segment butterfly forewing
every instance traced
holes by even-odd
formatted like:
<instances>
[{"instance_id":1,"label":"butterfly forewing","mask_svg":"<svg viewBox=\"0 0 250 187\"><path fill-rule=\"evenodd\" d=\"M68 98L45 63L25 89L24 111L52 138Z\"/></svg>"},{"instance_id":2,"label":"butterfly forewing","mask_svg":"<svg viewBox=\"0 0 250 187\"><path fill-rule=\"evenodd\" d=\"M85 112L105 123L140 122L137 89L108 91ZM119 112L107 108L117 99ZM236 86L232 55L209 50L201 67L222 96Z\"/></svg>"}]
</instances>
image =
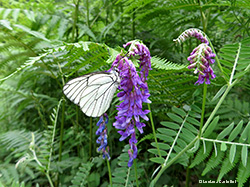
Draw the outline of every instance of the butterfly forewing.
<instances>
[{"instance_id":1,"label":"butterfly forewing","mask_svg":"<svg viewBox=\"0 0 250 187\"><path fill-rule=\"evenodd\" d=\"M71 80L64 85L63 91L67 98L76 104L80 106L81 110L88 116L95 117L99 117L108 110L114 94L120 82L120 79L117 72L111 71L110 73L104 72L99 72L87 74L77 78Z\"/></svg>"}]
</instances>

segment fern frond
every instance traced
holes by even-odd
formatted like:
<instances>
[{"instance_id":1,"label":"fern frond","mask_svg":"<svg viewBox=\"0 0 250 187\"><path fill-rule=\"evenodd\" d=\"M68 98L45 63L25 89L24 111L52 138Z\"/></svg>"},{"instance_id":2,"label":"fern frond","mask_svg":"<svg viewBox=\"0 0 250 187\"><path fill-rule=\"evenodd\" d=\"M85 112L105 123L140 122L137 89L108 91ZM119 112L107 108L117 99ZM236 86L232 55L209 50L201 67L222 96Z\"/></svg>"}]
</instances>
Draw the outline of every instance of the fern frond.
<instances>
[{"instance_id":1,"label":"fern frond","mask_svg":"<svg viewBox=\"0 0 250 187\"><path fill-rule=\"evenodd\" d=\"M82 163L73 179L72 179L71 183L73 184L69 187L82 187L86 186L88 177L91 169L93 165L93 163L88 162L86 163Z\"/></svg>"},{"instance_id":2,"label":"fern frond","mask_svg":"<svg viewBox=\"0 0 250 187\"><path fill-rule=\"evenodd\" d=\"M217 179L217 181L221 180L223 176L234 168L239 160L240 156L241 155L237 154L236 153L233 163L230 162L229 155L229 151L228 154L227 154L225 159L223 160L219 175Z\"/></svg>"},{"instance_id":3,"label":"fern frond","mask_svg":"<svg viewBox=\"0 0 250 187\"><path fill-rule=\"evenodd\" d=\"M207 143L200 149L192 162L190 166L190 168L192 168L197 165L204 161L210 154L212 150L213 146L213 144L209 142ZM204 148L205 146L205 150Z\"/></svg>"},{"instance_id":4,"label":"fern frond","mask_svg":"<svg viewBox=\"0 0 250 187\"><path fill-rule=\"evenodd\" d=\"M2 144L3 145L5 146L7 150L13 150L13 152L9 155L12 155L18 153L19 153L19 157L21 154L22 156L26 154L29 147L31 137L31 133L24 130L20 131L16 130L14 131L9 131L1 135L0 140ZM36 141L40 141L42 136L41 135L40 133L36 133L35 131L34 135L35 134Z\"/></svg>"},{"instance_id":5,"label":"fern frond","mask_svg":"<svg viewBox=\"0 0 250 187\"><path fill-rule=\"evenodd\" d=\"M8 79L19 72L28 67L33 65L35 63L41 59L48 54L46 53L37 57L31 57L29 61L28 61L23 65L20 66L22 67L17 68L17 70L6 77L5 77L1 79L0 78L0 83Z\"/></svg>"},{"instance_id":6,"label":"fern frond","mask_svg":"<svg viewBox=\"0 0 250 187\"><path fill-rule=\"evenodd\" d=\"M241 163L238 170L237 177L238 186L240 187L244 186L243 185L247 180L250 176L250 157L248 157L248 161L246 162L249 163L245 166Z\"/></svg>"},{"instance_id":7,"label":"fern frond","mask_svg":"<svg viewBox=\"0 0 250 187\"><path fill-rule=\"evenodd\" d=\"M112 174L114 176L112 177L113 185L116 186L136 186L136 178L135 171L134 167L127 167L127 162L128 164L129 157L127 153L129 148L129 145L126 145L122 151L122 152L118 158L118 168L117 166ZM137 169L137 173L139 185L140 185L140 178L142 175L143 170L141 167L141 163L139 162L138 161L136 165Z\"/></svg>"},{"instance_id":8,"label":"fern frond","mask_svg":"<svg viewBox=\"0 0 250 187\"><path fill-rule=\"evenodd\" d=\"M165 59L160 58L156 56L154 56L151 58L151 62L152 68L167 70L183 70L183 69L187 67L185 65L177 64L171 62Z\"/></svg>"},{"instance_id":9,"label":"fern frond","mask_svg":"<svg viewBox=\"0 0 250 187\"><path fill-rule=\"evenodd\" d=\"M225 154L225 152L224 152L219 149L217 153L217 156L215 152L213 152L213 153L206 164L206 168L203 171L201 175L203 176L207 174L210 171L216 167L221 163L223 158Z\"/></svg>"}]
</instances>

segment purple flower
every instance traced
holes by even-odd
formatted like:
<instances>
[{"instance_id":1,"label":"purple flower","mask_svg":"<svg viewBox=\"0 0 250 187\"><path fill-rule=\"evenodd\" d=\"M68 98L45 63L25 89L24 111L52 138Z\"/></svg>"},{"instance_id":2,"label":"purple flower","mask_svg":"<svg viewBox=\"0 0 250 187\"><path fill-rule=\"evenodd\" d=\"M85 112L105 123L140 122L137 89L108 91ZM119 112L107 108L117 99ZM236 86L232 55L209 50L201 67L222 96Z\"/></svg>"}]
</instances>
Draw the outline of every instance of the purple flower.
<instances>
[{"instance_id":1,"label":"purple flower","mask_svg":"<svg viewBox=\"0 0 250 187\"><path fill-rule=\"evenodd\" d=\"M195 68L195 73L199 72L199 74L198 81L194 84L203 84L205 82L206 84L210 84L210 78L213 79L216 77L210 65L214 63L216 61L213 59L215 56L210 47L206 43L202 43L191 52L189 57L186 59L192 64L187 67L190 69Z\"/></svg>"},{"instance_id":2,"label":"purple flower","mask_svg":"<svg viewBox=\"0 0 250 187\"><path fill-rule=\"evenodd\" d=\"M108 122L108 117L106 113L102 115L99 120L97 124L97 126L99 126L98 130L96 131L96 135L99 135L98 140L97 138L96 143L101 144L99 148L98 147L98 151L101 151L103 154L103 158L104 160L106 156L107 157L109 161L110 157L109 152L109 147L106 145L108 144L107 139L107 129L106 125Z\"/></svg>"},{"instance_id":3,"label":"purple flower","mask_svg":"<svg viewBox=\"0 0 250 187\"><path fill-rule=\"evenodd\" d=\"M146 125L140 121L140 117L148 122L148 118L146 115L151 111L142 109L142 104L152 102L147 98L150 96L147 85L146 80L147 80L148 72L151 68L151 57L148 48L144 45L136 41L131 41L124 45L124 47L130 45L128 56L122 57L121 54L118 55L112 65L111 69L116 68L118 69L121 80L120 85L117 89L121 90L117 95L120 101L122 101L117 107L118 112L115 118L116 120L113 124L118 131L121 136L119 140L122 141L130 136L129 143L131 148L128 150L129 158L128 167L132 167L133 161L137 156L138 151L136 145L137 141L135 131L135 127L140 131L138 132L143 133L143 129ZM129 58L133 58L134 57L138 57L139 62L140 66L140 77L133 63Z\"/></svg>"}]
</instances>

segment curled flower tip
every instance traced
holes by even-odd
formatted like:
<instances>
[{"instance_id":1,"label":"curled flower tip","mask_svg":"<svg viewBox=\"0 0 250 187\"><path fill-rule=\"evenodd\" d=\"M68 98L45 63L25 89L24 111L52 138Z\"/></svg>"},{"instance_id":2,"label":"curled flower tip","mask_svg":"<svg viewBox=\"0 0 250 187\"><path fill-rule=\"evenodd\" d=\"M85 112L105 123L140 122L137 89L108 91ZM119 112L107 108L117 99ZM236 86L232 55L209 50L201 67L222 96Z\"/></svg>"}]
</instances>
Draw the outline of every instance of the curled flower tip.
<instances>
[{"instance_id":1,"label":"curled flower tip","mask_svg":"<svg viewBox=\"0 0 250 187\"><path fill-rule=\"evenodd\" d=\"M187 39L191 37L194 37L201 41L201 43L204 43L208 45L209 44L208 40L206 36L201 30L195 28L191 28L186 30L178 37L179 38L172 40L175 42L181 43L185 41Z\"/></svg>"},{"instance_id":2,"label":"curled flower tip","mask_svg":"<svg viewBox=\"0 0 250 187\"><path fill-rule=\"evenodd\" d=\"M140 57L139 58L139 62L141 70L140 73L141 77L143 77L142 81L145 82L147 80L148 72L152 69L151 66L151 56L149 50L146 45L136 40L128 42L124 46L124 48L130 45L129 52L129 57L136 56Z\"/></svg>"},{"instance_id":3,"label":"curled flower tip","mask_svg":"<svg viewBox=\"0 0 250 187\"><path fill-rule=\"evenodd\" d=\"M100 135L99 136L96 141L97 144L100 144L100 148L99 146L98 151L101 151L103 155L103 159L108 158L106 159L110 159L109 152L109 147L106 145L108 145L107 136L108 138L107 133L107 128L106 124L108 123L108 117L106 113L105 114L101 116L97 124L98 128L99 127L96 132L96 135Z\"/></svg>"},{"instance_id":4,"label":"curled flower tip","mask_svg":"<svg viewBox=\"0 0 250 187\"><path fill-rule=\"evenodd\" d=\"M189 62L190 60L191 65L188 66L189 69L195 68L195 74L199 72L199 74L198 81L194 84L203 84L205 80L206 85L207 84L211 84L210 79L214 79L216 77L211 66L209 66L215 62L215 60L211 58L214 58L215 56L214 52L213 54L211 48L206 43L202 43L202 44L195 48L191 54L187 59Z\"/></svg>"}]
</instances>

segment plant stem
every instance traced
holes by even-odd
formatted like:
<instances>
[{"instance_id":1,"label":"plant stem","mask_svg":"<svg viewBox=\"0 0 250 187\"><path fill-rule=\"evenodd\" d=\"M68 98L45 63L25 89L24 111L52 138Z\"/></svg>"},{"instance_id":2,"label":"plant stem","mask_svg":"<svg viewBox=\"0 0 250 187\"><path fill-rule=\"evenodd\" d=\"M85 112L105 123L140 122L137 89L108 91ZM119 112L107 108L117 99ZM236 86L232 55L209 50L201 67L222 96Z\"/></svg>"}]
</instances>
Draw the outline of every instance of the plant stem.
<instances>
[{"instance_id":1,"label":"plant stem","mask_svg":"<svg viewBox=\"0 0 250 187\"><path fill-rule=\"evenodd\" d=\"M107 160L108 171L109 175L110 185L112 187L112 178L110 164L108 158Z\"/></svg>"},{"instance_id":2,"label":"plant stem","mask_svg":"<svg viewBox=\"0 0 250 187\"><path fill-rule=\"evenodd\" d=\"M89 157L93 156L92 155L92 128L93 124L92 121L92 117L90 117L90 129L89 133L90 137L89 148Z\"/></svg>"},{"instance_id":3,"label":"plant stem","mask_svg":"<svg viewBox=\"0 0 250 187\"><path fill-rule=\"evenodd\" d=\"M188 165L186 172L186 182L185 187L189 187L190 179L190 169Z\"/></svg>"},{"instance_id":4,"label":"plant stem","mask_svg":"<svg viewBox=\"0 0 250 187\"><path fill-rule=\"evenodd\" d=\"M184 149L180 152L171 160L164 166L162 166L161 170L159 172L153 180L151 181L150 186L151 187L153 187L160 177L165 170L171 165L184 153L193 146L193 145L199 138L197 135Z\"/></svg>"},{"instance_id":5,"label":"plant stem","mask_svg":"<svg viewBox=\"0 0 250 187\"><path fill-rule=\"evenodd\" d=\"M135 38L135 13L133 8L132 19L132 40L136 39Z\"/></svg>"},{"instance_id":6,"label":"plant stem","mask_svg":"<svg viewBox=\"0 0 250 187\"><path fill-rule=\"evenodd\" d=\"M49 175L47 173L45 174L49 182L51 187L54 187L53 183Z\"/></svg>"},{"instance_id":7,"label":"plant stem","mask_svg":"<svg viewBox=\"0 0 250 187\"><path fill-rule=\"evenodd\" d=\"M62 103L62 115L61 120L60 135L59 150L59 154L58 161L60 162L62 159L62 146L63 142L64 128L64 122L65 116L64 118L65 112L65 97L63 94ZM57 175L56 184L55 182L56 187L60 185L59 183L60 179L60 175L58 171Z\"/></svg>"},{"instance_id":8,"label":"plant stem","mask_svg":"<svg viewBox=\"0 0 250 187\"><path fill-rule=\"evenodd\" d=\"M63 96L62 103L62 116L61 120L60 135L59 150L59 155L58 160L60 163L62 156L62 145L63 141L64 127L64 123L65 107L65 96Z\"/></svg>"},{"instance_id":9,"label":"plant stem","mask_svg":"<svg viewBox=\"0 0 250 187\"><path fill-rule=\"evenodd\" d=\"M75 4L75 10L73 18L73 22L72 35L72 42L76 42L78 39L78 33L77 29L78 31L77 26L78 19L79 5L79 1L81 0L77 0L77 2Z\"/></svg>"},{"instance_id":10,"label":"plant stem","mask_svg":"<svg viewBox=\"0 0 250 187\"><path fill-rule=\"evenodd\" d=\"M75 132L77 136L79 132L79 125L80 127L79 122L79 106L76 105L75 109L76 107L76 123L73 124L75 128ZM80 155L80 144L77 144L77 153L79 157Z\"/></svg>"},{"instance_id":11,"label":"plant stem","mask_svg":"<svg viewBox=\"0 0 250 187\"><path fill-rule=\"evenodd\" d=\"M200 5L199 9L200 9L201 20L203 27L203 31L206 32L206 20L204 12L202 11L202 7L201 2L202 1L198 0L199 5Z\"/></svg>"},{"instance_id":12,"label":"plant stem","mask_svg":"<svg viewBox=\"0 0 250 187\"><path fill-rule=\"evenodd\" d=\"M224 100L228 93L234 85L235 85L237 81L235 81L230 85L229 85L224 93L217 104L213 111L204 125L201 131L201 137L203 133L213 118L220 106Z\"/></svg>"},{"instance_id":13,"label":"plant stem","mask_svg":"<svg viewBox=\"0 0 250 187\"><path fill-rule=\"evenodd\" d=\"M200 123L200 126L198 136L199 138L201 136L201 132L203 125L204 120L205 108L206 100L207 88L207 84L204 83L203 92L203 96L202 111Z\"/></svg>"},{"instance_id":14,"label":"plant stem","mask_svg":"<svg viewBox=\"0 0 250 187\"><path fill-rule=\"evenodd\" d=\"M135 158L134 163L135 172L136 180L136 186L139 187L138 179L137 166L136 162L137 163Z\"/></svg>"},{"instance_id":15,"label":"plant stem","mask_svg":"<svg viewBox=\"0 0 250 187\"><path fill-rule=\"evenodd\" d=\"M160 149L159 148L156 135L155 130L154 124L153 120L152 113L149 102L148 104L148 108L150 111L149 115L151 124L152 126L153 133L156 145L158 151L158 155L161 157Z\"/></svg>"},{"instance_id":16,"label":"plant stem","mask_svg":"<svg viewBox=\"0 0 250 187\"><path fill-rule=\"evenodd\" d=\"M89 2L90 1L86 0L86 13L87 11L86 18L86 24L89 28Z\"/></svg>"}]
</instances>

